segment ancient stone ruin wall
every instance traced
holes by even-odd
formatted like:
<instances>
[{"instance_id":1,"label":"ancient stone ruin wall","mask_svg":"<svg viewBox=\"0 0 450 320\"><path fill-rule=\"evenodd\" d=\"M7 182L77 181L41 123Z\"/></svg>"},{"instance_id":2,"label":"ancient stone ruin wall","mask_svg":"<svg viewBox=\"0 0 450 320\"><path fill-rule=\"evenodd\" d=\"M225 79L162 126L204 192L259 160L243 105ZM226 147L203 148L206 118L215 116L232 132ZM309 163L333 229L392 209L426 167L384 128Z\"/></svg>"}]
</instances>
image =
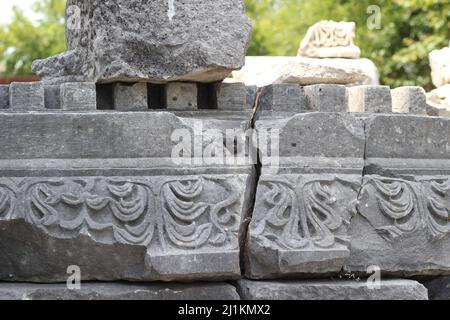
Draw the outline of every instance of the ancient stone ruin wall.
<instances>
[{"instance_id":1,"label":"ancient stone ruin wall","mask_svg":"<svg viewBox=\"0 0 450 320\"><path fill-rule=\"evenodd\" d=\"M186 298L301 299L382 298L427 299L427 290L415 280L417 276L450 276L448 213L450 209L450 123L449 119L426 116L425 93L419 88L409 87L392 90L383 86L312 85L275 84L258 90L241 84L201 85L190 83L171 83L157 88L151 84L113 85L108 89L88 83L67 83L57 86L39 83L13 84L3 91L0 101L8 107L0 112L0 135L4 138L0 148L0 279L12 283L0 285L1 298L89 298L136 298L136 287L143 298ZM174 163L171 158L174 145L171 136L176 129L199 134L208 130L247 129L253 127L262 132L268 128L279 131L279 159L263 153L257 164L232 164ZM70 291L55 283L67 281L67 268L72 265L80 266L83 281L107 281L83 286L82 291ZM369 266L378 266L382 273L381 289L371 290L365 283ZM114 284L119 280L144 281L148 284ZM159 100L164 110L152 109L150 101ZM211 143L203 140L202 149ZM210 99L204 104L205 91Z\"/></svg>"}]
</instances>

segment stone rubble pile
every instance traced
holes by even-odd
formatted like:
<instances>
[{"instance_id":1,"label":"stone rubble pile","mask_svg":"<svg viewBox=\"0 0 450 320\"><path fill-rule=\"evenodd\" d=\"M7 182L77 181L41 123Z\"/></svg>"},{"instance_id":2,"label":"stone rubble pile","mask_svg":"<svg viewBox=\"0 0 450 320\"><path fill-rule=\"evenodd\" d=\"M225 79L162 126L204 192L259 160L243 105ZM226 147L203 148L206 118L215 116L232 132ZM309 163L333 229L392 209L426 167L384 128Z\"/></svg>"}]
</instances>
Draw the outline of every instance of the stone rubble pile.
<instances>
[{"instance_id":1,"label":"stone rubble pile","mask_svg":"<svg viewBox=\"0 0 450 320\"><path fill-rule=\"evenodd\" d=\"M428 116L424 89L416 87L391 88L384 86L366 85L349 87L337 84L272 84L259 89L240 83L204 83L201 75L196 81L156 83L128 78L106 83L97 78L61 78L56 81L12 84L0 87L0 198L0 282L0 299L158 299L279 300L412 299L423 300L448 296L446 284L450 275L450 148L450 119ZM82 10L100 9L104 18L113 19L117 13L116 1L94 2ZM70 290L65 284L70 266L81 270L81 290ZM242 1L234 1L229 7L219 0L213 7L221 12L233 7L241 13ZM192 1L179 3L172 20L177 21L178 12L192 13ZM234 36L242 40L247 37L247 20L242 18ZM255 162L238 161L240 156L248 157L254 147L260 154ZM130 1L122 8L126 14L139 2ZM216 17L198 15L201 24ZM230 130L235 133L231 145L226 142ZM268 131L271 137L263 144L260 140ZM431 276L421 284L416 276ZM370 280L379 271L380 283ZM250 139L246 132L255 129ZM155 1L156 9L163 1Z\"/></svg>"}]
</instances>

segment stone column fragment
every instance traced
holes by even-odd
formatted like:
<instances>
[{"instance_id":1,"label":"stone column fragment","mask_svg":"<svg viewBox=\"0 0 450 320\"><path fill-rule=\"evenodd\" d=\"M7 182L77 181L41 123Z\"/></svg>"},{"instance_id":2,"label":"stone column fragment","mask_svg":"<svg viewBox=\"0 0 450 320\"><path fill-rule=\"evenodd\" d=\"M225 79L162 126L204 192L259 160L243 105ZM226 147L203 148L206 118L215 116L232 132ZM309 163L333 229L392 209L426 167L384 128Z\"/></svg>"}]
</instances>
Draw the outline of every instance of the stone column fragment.
<instances>
[{"instance_id":1,"label":"stone column fragment","mask_svg":"<svg viewBox=\"0 0 450 320\"><path fill-rule=\"evenodd\" d=\"M95 111L97 107L96 84L89 82L83 83L65 83L61 85L61 99L62 109L65 111Z\"/></svg>"},{"instance_id":2,"label":"stone column fragment","mask_svg":"<svg viewBox=\"0 0 450 320\"><path fill-rule=\"evenodd\" d=\"M406 113L415 114L426 115L427 102L426 101L426 94L425 90L421 87L415 87L412 86L408 87L402 87L391 90L393 109L393 113L401 113L408 114Z\"/></svg>"},{"instance_id":3,"label":"stone column fragment","mask_svg":"<svg viewBox=\"0 0 450 320\"><path fill-rule=\"evenodd\" d=\"M124 83L116 83L113 88L114 102L114 109L118 111L144 111L148 110L148 105L147 84L145 83L128 84Z\"/></svg>"},{"instance_id":4,"label":"stone column fragment","mask_svg":"<svg viewBox=\"0 0 450 320\"><path fill-rule=\"evenodd\" d=\"M43 110L45 106L44 93L44 86L39 82L32 82L28 83L11 83L10 86L9 95L10 103L9 101L10 109L16 111L36 111Z\"/></svg>"},{"instance_id":5,"label":"stone column fragment","mask_svg":"<svg viewBox=\"0 0 450 320\"><path fill-rule=\"evenodd\" d=\"M392 104L391 91L388 86L371 86L368 85L364 86L359 86L348 88L348 112L371 113L392 113Z\"/></svg>"}]
</instances>

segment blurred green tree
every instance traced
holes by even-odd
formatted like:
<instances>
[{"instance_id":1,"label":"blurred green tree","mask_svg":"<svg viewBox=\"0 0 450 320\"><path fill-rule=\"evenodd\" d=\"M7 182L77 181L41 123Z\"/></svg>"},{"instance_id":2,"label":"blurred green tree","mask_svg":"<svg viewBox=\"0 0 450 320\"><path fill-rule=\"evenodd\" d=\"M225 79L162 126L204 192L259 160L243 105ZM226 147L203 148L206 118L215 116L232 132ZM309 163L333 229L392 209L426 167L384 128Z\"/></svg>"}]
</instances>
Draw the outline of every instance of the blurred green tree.
<instances>
[{"instance_id":1,"label":"blurred green tree","mask_svg":"<svg viewBox=\"0 0 450 320\"><path fill-rule=\"evenodd\" d=\"M64 14L65 0L36 0L33 6L34 11L39 15L37 21L32 21L20 10L16 7L13 8L13 14L12 21L6 25L0 26L0 69L3 76L27 75L31 74L31 64L34 60L47 57L65 50Z\"/></svg>"}]
</instances>

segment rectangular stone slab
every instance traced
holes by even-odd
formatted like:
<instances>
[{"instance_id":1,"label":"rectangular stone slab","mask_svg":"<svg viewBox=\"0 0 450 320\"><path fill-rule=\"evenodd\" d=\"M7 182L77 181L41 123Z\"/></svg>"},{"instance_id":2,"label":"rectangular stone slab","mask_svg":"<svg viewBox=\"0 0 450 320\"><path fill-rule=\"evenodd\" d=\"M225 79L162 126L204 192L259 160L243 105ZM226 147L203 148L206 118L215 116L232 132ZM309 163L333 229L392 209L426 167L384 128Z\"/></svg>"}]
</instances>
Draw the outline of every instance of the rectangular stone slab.
<instances>
[{"instance_id":1,"label":"rectangular stone slab","mask_svg":"<svg viewBox=\"0 0 450 320\"><path fill-rule=\"evenodd\" d=\"M450 257L447 253L450 249L450 227L448 218L450 213L450 120L445 119L403 115L381 115L366 119L366 134L367 140L365 176L358 200L358 213L352 221L351 230L352 239L349 266L353 272L364 272L369 265L377 265L385 275L431 275L450 274Z\"/></svg>"},{"instance_id":2,"label":"rectangular stone slab","mask_svg":"<svg viewBox=\"0 0 450 320\"><path fill-rule=\"evenodd\" d=\"M382 280L380 289L370 289L364 280L357 282L356 280L314 281L258 281L242 280L238 282L238 290L243 300L310 300L314 301L319 300L428 300L427 289L418 282L410 280Z\"/></svg>"},{"instance_id":3,"label":"rectangular stone slab","mask_svg":"<svg viewBox=\"0 0 450 320\"><path fill-rule=\"evenodd\" d=\"M182 284L137 284L115 283L81 283L81 290L68 290L66 284L54 284L4 283L0 285L0 300L79 300L83 301L102 300L241 300L234 286L224 283L204 283Z\"/></svg>"},{"instance_id":4,"label":"rectangular stone slab","mask_svg":"<svg viewBox=\"0 0 450 320\"><path fill-rule=\"evenodd\" d=\"M5 141L0 152L0 279L9 281L64 282L67 277L67 266L74 265L81 267L83 280L183 281L204 280L227 280L240 278L240 243L251 202L254 179L253 165L207 165L203 163L181 164L173 161L172 152L178 142L170 139L175 130L184 130L188 136L201 126L223 130L244 125L242 120L183 119L169 113L79 113L43 112L38 114L20 113L0 113L0 127ZM211 143L205 140L198 146L205 147Z\"/></svg>"},{"instance_id":5,"label":"rectangular stone slab","mask_svg":"<svg viewBox=\"0 0 450 320\"><path fill-rule=\"evenodd\" d=\"M262 166L252 220L249 227L246 250L246 276L253 279L265 279L338 273L346 262L350 254L348 246L349 242L348 226L354 213L362 176L365 138L364 140L363 122L348 114L330 113L306 113L282 120L266 121L262 120L255 123L259 134L268 128L280 130L279 145L280 157L276 163L276 157L261 156Z\"/></svg>"}]
</instances>

